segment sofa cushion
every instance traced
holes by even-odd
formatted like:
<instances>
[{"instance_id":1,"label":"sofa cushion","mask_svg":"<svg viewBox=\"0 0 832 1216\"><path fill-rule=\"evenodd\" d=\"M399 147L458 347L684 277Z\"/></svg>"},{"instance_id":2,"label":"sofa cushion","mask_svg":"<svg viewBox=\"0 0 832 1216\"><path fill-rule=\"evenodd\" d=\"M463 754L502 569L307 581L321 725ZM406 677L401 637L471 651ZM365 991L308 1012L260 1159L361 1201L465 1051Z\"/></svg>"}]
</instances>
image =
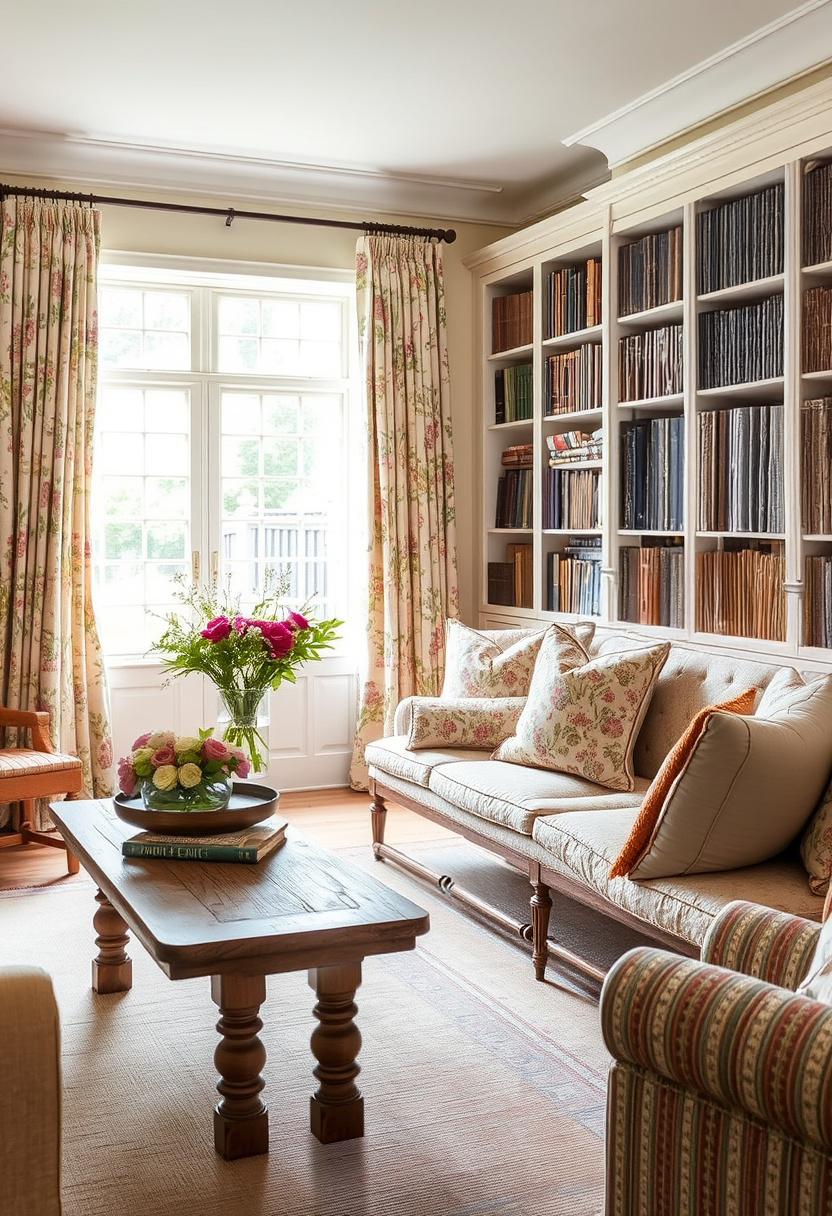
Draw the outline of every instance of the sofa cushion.
<instances>
[{"instance_id":1,"label":"sofa cushion","mask_svg":"<svg viewBox=\"0 0 832 1216\"><path fill-rule=\"evenodd\" d=\"M796 688L804 686L806 681L799 671L791 667L782 667L775 672L770 681L762 691L754 712L761 717L767 717L776 709L781 701Z\"/></svg>"},{"instance_id":2,"label":"sofa cushion","mask_svg":"<svg viewBox=\"0 0 832 1216\"><path fill-rule=\"evenodd\" d=\"M776 855L796 837L816 806L829 779L832 757L829 725L832 720L832 675L793 690L768 718L721 713L711 714L683 769L670 790L648 847L630 871L631 878L643 879L724 870L756 864Z\"/></svg>"},{"instance_id":3,"label":"sofa cushion","mask_svg":"<svg viewBox=\"0 0 832 1216\"><path fill-rule=\"evenodd\" d=\"M526 705L518 721L516 733L497 748L493 758L521 765L530 765L576 774L603 786L625 791L634 789L632 748L656 681L670 649L668 642L629 649L625 653L600 656L570 670L564 670L557 644L548 636L541 645Z\"/></svg>"},{"instance_id":4,"label":"sofa cushion","mask_svg":"<svg viewBox=\"0 0 832 1216\"><path fill-rule=\"evenodd\" d=\"M647 781L637 781L634 792L613 792L575 776L533 768L521 768L494 760L470 760L436 767L430 774L428 785L432 792L475 816L504 826L528 836L537 816L592 807L599 811L624 807L632 812L640 803L647 786Z\"/></svg>"},{"instance_id":5,"label":"sofa cushion","mask_svg":"<svg viewBox=\"0 0 832 1216\"><path fill-rule=\"evenodd\" d=\"M611 864L620 852L633 824L634 811L610 810L601 813L591 810L536 818L533 827L532 840L554 856L556 873L563 873L648 924L693 943L701 944L714 916L731 900L742 899L815 920L820 918L823 901L810 892L798 857L783 854L760 865L710 874L639 881L608 877Z\"/></svg>"},{"instance_id":6,"label":"sofa cushion","mask_svg":"<svg viewBox=\"0 0 832 1216\"><path fill-rule=\"evenodd\" d=\"M719 712L748 713L752 712L758 689L752 688L732 699L699 711L688 728L667 755L658 773L651 783L629 836L611 870L610 877L624 876L632 869L649 846L673 786L684 770L712 714Z\"/></svg>"},{"instance_id":7,"label":"sofa cushion","mask_svg":"<svg viewBox=\"0 0 832 1216\"><path fill-rule=\"evenodd\" d=\"M800 849L802 860L809 877L810 888L817 894L824 894L830 886L832 875L832 782L830 782L817 808L811 817L801 838Z\"/></svg>"},{"instance_id":8,"label":"sofa cushion","mask_svg":"<svg viewBox=\"0 0 832 1216\"><path fill-rule=\"evenodd\" d=\"M368 744L366 750L366 761L372 776L376 774L397 776L422 787L427 787L431 771L438 765L471 758L471 750L435 749L416 751L409 750L407 737L393 736Z\"/></svg>"},{"instance_id":9,"label":"sofa cushion","mask_svg":"<svg viewBox=\"0 0 832 1216\"><path fill-rule=\"evenodd\" d=\"M524 697L510 698L439 698L413 697L411 703L411 718L408 742L409 749L418 750L430 747L484 750L495 747L512 734L525 703Z\"/></svg>"},{"instance_id":10,"label":"sofa cushion","mask_svg":"<svg viewBox=\"0 0 832 1216\"><path fill-rule=\"evenodd\" d=\"M524 630L479 632L451 618L446 624L446 656L442 698L477 697L522 697L527 695L536 659L544 637L552 637L562 652L565 665L574 666L586 662L586 650L575 633L555 623L546 629L531 632Z\"/></svg>"}]
</instances>

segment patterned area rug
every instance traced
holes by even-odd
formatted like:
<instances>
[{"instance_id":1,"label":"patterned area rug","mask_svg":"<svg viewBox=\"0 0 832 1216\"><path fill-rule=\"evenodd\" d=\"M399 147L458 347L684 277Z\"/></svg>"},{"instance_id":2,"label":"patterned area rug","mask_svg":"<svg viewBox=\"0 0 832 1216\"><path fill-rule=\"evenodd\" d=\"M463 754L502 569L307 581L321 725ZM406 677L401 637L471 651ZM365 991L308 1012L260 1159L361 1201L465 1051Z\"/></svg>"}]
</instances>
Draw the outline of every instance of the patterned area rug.
<instances>
[{"instance_id":1,"label":"patterned area rug","mask_svg":"<svg viewBox=\"0 0 832 1216\"><path fill-rule=\"evenodd\" d=\"M64 1079L64 1216L458 1216L594 1216L602 1211L604 1099L607 1062L594 1002L563 984L534 982L527 952L482 927L411 878L351 850L349 859L431 911L431 931L411 953L366 960L358 1000L366 1132L364 1139L323 1146L308 1131L308 1097L315 1087L309 1043L314 999L304 973L269 978L262 1036L268 1055L264 1076L270 1112L270 1154L227 1164L213 1152L211 1113L215 1099L213 1062L216 1017L207 979L170 982L133 940L134 986L129 993L96 997L89 988L95 888L86 878L36 891L0 892L1 961L39 964L52 975L61 1012Z\"/></svg>"}]
</instances>

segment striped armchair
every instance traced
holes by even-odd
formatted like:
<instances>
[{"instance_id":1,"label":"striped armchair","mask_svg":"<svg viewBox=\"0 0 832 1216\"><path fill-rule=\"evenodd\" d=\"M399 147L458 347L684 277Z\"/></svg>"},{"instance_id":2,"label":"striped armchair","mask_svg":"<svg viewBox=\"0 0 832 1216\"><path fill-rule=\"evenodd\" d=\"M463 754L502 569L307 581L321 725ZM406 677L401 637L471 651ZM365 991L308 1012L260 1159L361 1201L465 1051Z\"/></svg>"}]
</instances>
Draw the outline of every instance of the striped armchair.
<instances>
[{"instance_id":1,"label":"striped armchair","mask_svg":"<svg viewBox=\"0 0 832 1216\"><path fill-rule=\"evenodd\" d=\"M811 962L820 925L746 902L734 902L714 920L697 961L644 947L623 955L607 975L600 1002L604 1039L613 1057L608 1086L606 1149L606 1216L815 1216L832 1211L832 1009L793 992Z\"/></svg>"}]
</instances>

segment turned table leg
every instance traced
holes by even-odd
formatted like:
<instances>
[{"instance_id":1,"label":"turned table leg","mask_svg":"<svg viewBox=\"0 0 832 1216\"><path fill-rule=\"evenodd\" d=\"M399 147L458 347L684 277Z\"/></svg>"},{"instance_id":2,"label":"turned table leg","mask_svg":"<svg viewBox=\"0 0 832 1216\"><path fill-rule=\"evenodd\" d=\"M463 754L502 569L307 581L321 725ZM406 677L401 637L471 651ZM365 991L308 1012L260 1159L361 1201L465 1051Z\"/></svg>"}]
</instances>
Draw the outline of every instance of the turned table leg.
<instances>
[{"instance_id":1,"label":"turned table leg","mask_svg":"<svg viewBox=\"0 0 832 1216\"><path fill-rule=\"evenodd\" d=\"M312 1053L319 1062L313 1071L320 1087L310 1099L310 1125L312 1133L323 1143L361 1137L364 1133L364 1111L363 1098L354 1081L361 1070L356 1060L361 1044L361 1035L353 1020L358 1010L353 998L361 981L361 962L320 967L309 971L309 984L316 992L318 1000L313 1012L321 1024L311 1034Z\"/></svg>"},{"instance_id":2,"label":"turned table leg","mask_svg":"<svg viewBox=\"0 0 832 1216\"><path fill-rule=\"evenodd\" d=\"M548 887L541 882L532 880L533 892L530 901L533 937L533 963L536 981L544 981L548 955L548 928L550 912L552 903Z\"/></svg>"},{"instance_id":3,"label":"turned table leg","mask_svg":"<svg viewBox=\"0 0 832 1216\"><path fill-rule=\"evenodd\" d=\"M99 888L95 897L99 905L93 917L93 924L97 934L94 942L100 951L92 964L92 987L95 992L103 994L127 991L132 987L132 962L124 950L129 941L128 925Z\"/></svg>"},{"instance_id":4,"label":"turned table leg","mask_svg":"<svg viewBox=\"0 0 832 1216\"><path fill-rule=\"evenodd\" d=\"M263 1024L258 1015L266 994L265 976L220 975L211 977L211 994L221 1013L216 1029L222 1037L215 1051L214 1062L220 1077L216 1087L222 1098L214 1110L214 1138L216 1151L227 1160L267 1153L269 1147L268 1110L260 1095L265 1083L260 1073L266 1062L265 1048L258 1036Z\"/></svg>"},{"instance_id":5,"label":"turned table leg","mask_svg":"<svg viewBox=\"0 0 832 1216\"><path fill-rule=\"evenodd\" d=\"M384 843L385 826L387 810L383 797L376 792L374 779L371 779L370 785L371 803L371 818L372 838L376 860L381 860L380 855L375 850L375 846Z\"/></svg>"}]
</instances>

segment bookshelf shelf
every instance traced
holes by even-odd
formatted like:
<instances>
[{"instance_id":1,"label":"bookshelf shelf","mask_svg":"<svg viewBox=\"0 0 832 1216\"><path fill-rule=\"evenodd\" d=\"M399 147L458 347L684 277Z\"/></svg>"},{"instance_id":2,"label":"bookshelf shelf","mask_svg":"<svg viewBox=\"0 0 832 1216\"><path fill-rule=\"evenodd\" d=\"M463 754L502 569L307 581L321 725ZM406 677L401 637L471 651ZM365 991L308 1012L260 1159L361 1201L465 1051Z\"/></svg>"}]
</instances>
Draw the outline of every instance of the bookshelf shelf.
<instances>
[{"instance_id":1,"label":"bookshelf shelf","mask_svg":"<svg viewBox=\"0 0 832 1216\"><path fill-rule=\"evenodd\" d=\"M527 419L519 419L507 422L489 424L488 429L493 432L501 432L523 430L531 431L533 424L533 419L529 418Z\"/></svg>"},{"instance_id":2,"label":"bookshelf shelf","mask_svg":"<svg viewBox=\"0 0 832 1216\"><path fill-rule=\"evenodd\" d=\"M481 292L481 446L480 601L493 621L498 611L487 595L487 564L501 562L506 540L531 544L533 572L532 608L523 608L522 620L572 619L576 606L562 597L570 579L586 576L594 596L577 612L730 651L794 658L798 653L832 671L832 224L832 79L824 87L829 118L794 121L785 101L769 103L783 121L766 128L763 148L756 143L761 121L741 116L687 155L683 148L662 159L660 173L638 166L589 191L582 201L467 258ZM492 530L502 448L526 442L533 448L531 528ZM533 416L523 423L494 425L494 367L532 363ZM531 289L532 344L491 355L494 299ZM556 447L588 448L593 458L549 463L549 452ZM548 414L552 402L592 404L592 408ZM827 623L829 646L809 644L828 635L810 628L820 613ZM602 522L590 528L547 527L569 519ZM601 320L551 337L552 328ZM499 618L510 621L514 610L502 606ZM701 147L714 146L712 165Z\"/></svg>"}]
</instances>

